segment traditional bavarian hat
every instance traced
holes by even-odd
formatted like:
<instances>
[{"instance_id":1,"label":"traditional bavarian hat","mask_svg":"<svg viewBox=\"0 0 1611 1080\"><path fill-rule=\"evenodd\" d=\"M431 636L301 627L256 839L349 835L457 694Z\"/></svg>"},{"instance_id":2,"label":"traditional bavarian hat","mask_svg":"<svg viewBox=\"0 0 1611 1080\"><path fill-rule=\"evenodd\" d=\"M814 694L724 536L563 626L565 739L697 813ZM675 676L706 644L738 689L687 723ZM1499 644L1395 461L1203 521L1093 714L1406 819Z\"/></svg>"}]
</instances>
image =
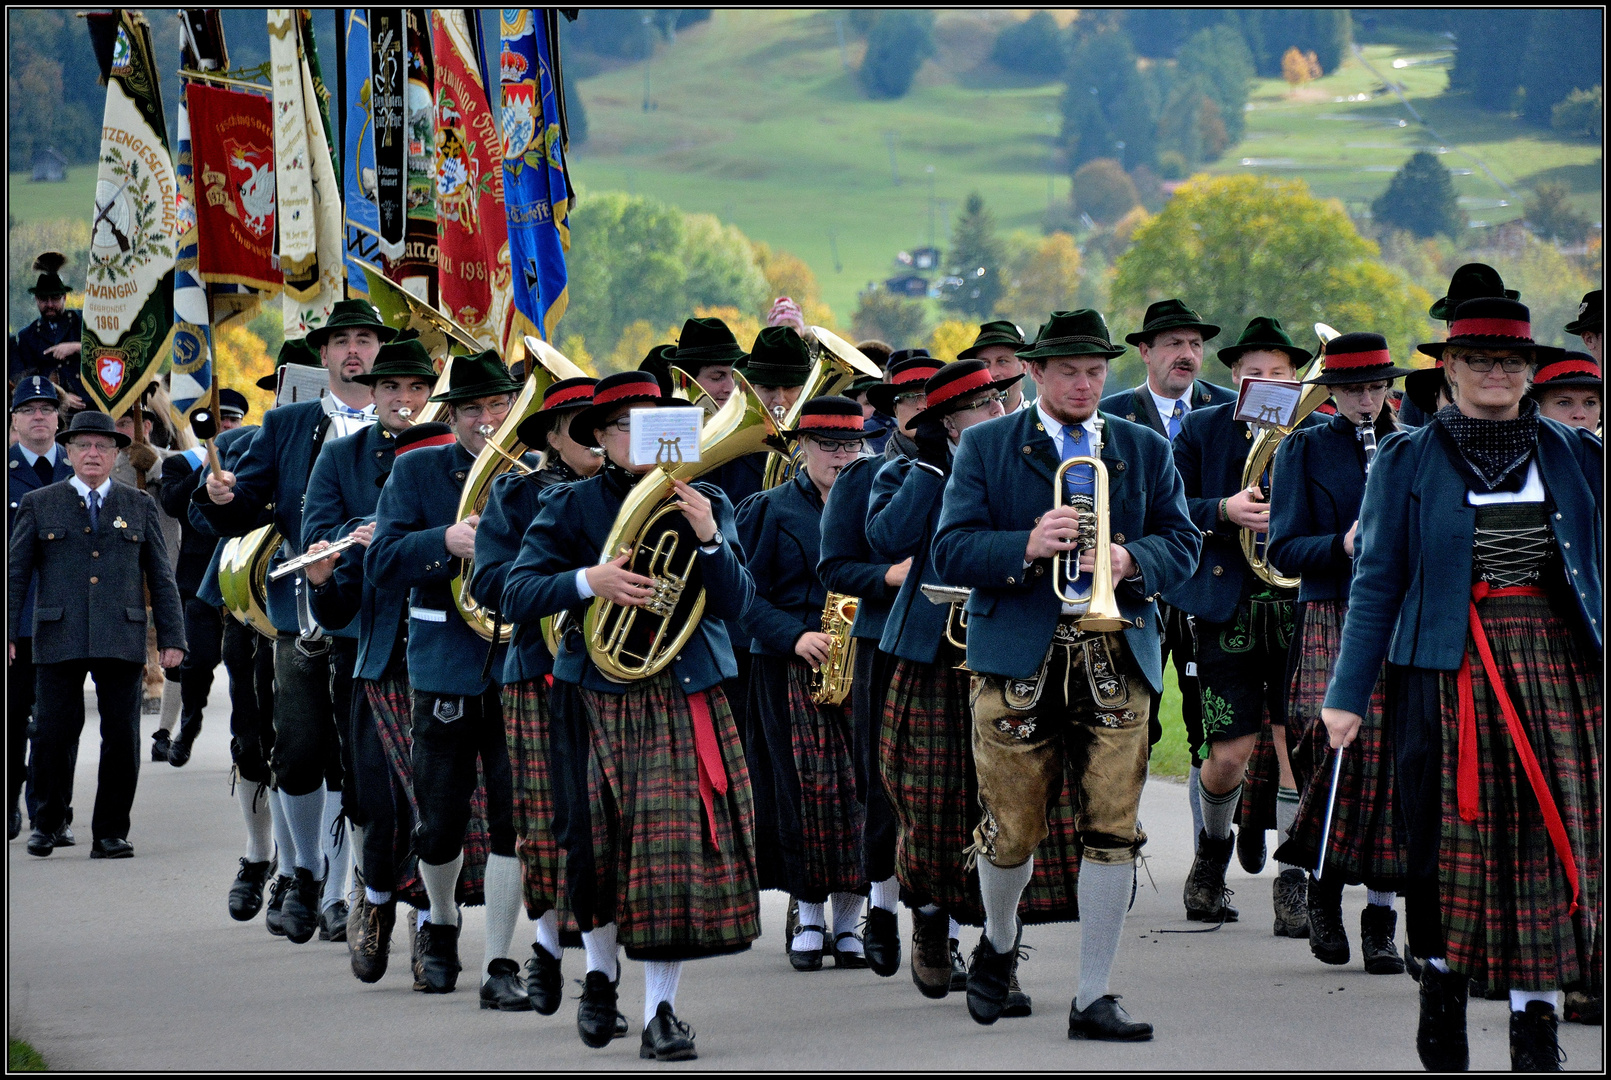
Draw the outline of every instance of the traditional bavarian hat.
<instances>
[{"instance_id":1,"label":"traditional bavarian hat","mask_svg":"<svg viewBox=\"0 0 1611 1080\"><path fill-rule=\"evenodd\" d=\"M527 447L540 450L546 446L546 435L559 415L569 410L586 409L594 403L594 391L599 379L583 376L556 381L545 390L540 408L523 419L517 428L517 437Z\"/></svg>"},{"instance_id":2,"label":"traditional bavarian hat","mask_svg":"<svg viewBox=\"0 0 1611 1080\"><path fill-rule=\"evenodd\" d=\"M130 437L118 431L115 420L107 414L91 409L87 409L74 415L68 428L58 431L54 438L57 443L67 445L78 435L89 434L104 435L112 438L119 449L129 446L132 441Z\"/></svg>"},{"instance_id":3,"label":"traditional bavarian hat","mask_svg":"<svg viewBox=\"0 0 1611 1080\"><path fill-rule=\"evenodd\" d=\"M673 388L671 374L672 358L678 347L673 344L662 344L652 347L637 367L638 371L653 374L660 385L662 396L667 397L671 396ZM698 371L712 361L695 364L691 361L692 369L682 368L687 373L697 375Z\"/></svg>"},{"instance_id":4,"label":"traditional bavarian hat","mask_svg":"<svg viewBox=\"0 0 1611 1080\"><path fill-rule=\"evenodd\" d=\"M1431 317L1448 322L1454 320L1454 314L1460 305L1468 300L1485 297L1502 298L1513 300L1519 299L1519 291L1506 289L1499 274L1493 267L1480 263L1470 263L1460 267L1453 273L1446 295L1435 302L1428 311Z\"/></svg>"},{"instance_id":5,"label":"traditional bavarian hat","mask_svg":"<svg viewBox=\"0 0 1611 1080\"><path fill-rule=\"evenodd\" d=\"M687 407L687 403L662 396L659 382L652 373L637 371L614 373L598 381L592 389L592 403L575 417L570 427L571 437L583 445L596 447L601 445L594 434L622 404L637 407Z\"/></svg>"},{"instance_id":6,"label":"traditional bavarian hat","mask_svg":"<svg viewBox=\"0 0 1611 1080\"><path fill-rule=\"evenodd\" d=\"M1081 309L1073 311L1053 312L1047 323L1041 326L1034 341L1017 349L1017 355L1024 360L1040 360L1063 357L1098 356L1111 359L1127 351L1125 346L1113 344L1106 322L1100 313L1093 309Z\"/></svg>"},{"instance_id":7,"label":"traditional bavarian hat","mask_svg":"<svg viewBox=\"0 0 1611 1080\"><path fill-rule=\"evenodd\" d=\"M406 331L404 336L382 345L369 372L354 377L354 381L372 386L382 379L406 377L422 378L434 383L439 374L428 352L415 334Z\"/></svg>"},{"instance_id":8,"label":"traditional bavarian hat","mask_svg":"<svg viewBox=\"0 0 1611 1080\"><path fill-rule=\"evenodd\" d=\"M1205 341L1213 338L1219 333L1220 327L1205 322L1180 299L1168 299L1151 304L1145 314L1141 330L1126 335L1125 339L1130 345L1150 344L1155 335L1165 330L1182 328L1197 329Z\"/></svg>"},{"instance_id":9,"label":"traditional bavarian hat","mask_svg":"<svg viewBox=\"0 0 1611 1080\"><path fill-rule=\"evenodd\" d=\"M1243 354L1252 351L1282 351L1290 357L1295 368L1311 361L1313 354L1297 346L1276 318L1260 316L1250 320L1237 342L1217 350L1217 358L1228 367L1235 363Z\"/></svg>"},{"instance_id":10,"label":"traditional bavarian hat","mask_svg":"<svg viewBox=\"0 0 1611 1080\"><path fill-rule=\"evenodd\" d=\"M906 393L922 392L927 379L944 366L943 362L929 354L926 349L898 350L891 354L885 381L871 386L867 390L868 399L878 411L893 415L895 398Z\"/></svg>"},{"instance_id":11,"label":"traditional bavarian hat","mask_svg":"<svg viewBox=\"0 0 1611 1080\"><path fill-rule=\"evenodd\" d=\"M1581 337L1584 331L1602 332L1604 311L1603 290L1597 289L1585 294L1580 304L1578 318L1562 327L1566 333Z\"/></svg>"},{"instance_id":12,"label":"traditional bavarian hat","mask_svg":"<svg viewBox=\"0 0 1611 1080\"><path fill-rule=\"evenodd\" d=\"M1529 308L1517 301L1500 298L1477 298L1465 302L1456 309L1447 341L1419 344L1418 352L1440 359L1448 346L1465 346L1481 348L1516 348L1535 355L1542 347L1532 337Z\"/></svg>"},{"instance_id":13,"label":"traditional bavarian hat","mask_svg":"<svg viewBox=\"0 0 1611 1080\"><path fill-rule=\"evenodd\" d=\"M943 367L928 379L925 385L926 395L926 408L910 421L912 425L931 420L936 420L958 410L966 401L983 392L1002 392L1022 379L1022 374L999 380L992 380L988 364L979 359L957 360Z\"/></svg>"},{"instance_id":14,"label":"traditional bavarian hat","mask_svg":"<svg viewBox=\"0 0 1611 1080\"><path fill-rule=\"evenodd\" d=\"M1389 381L1410 374L1411 370L1394 365L1386 340L1382 335L1368 332L1357 332L1340 335L1324 345L1322 373L1307 382L1330 386L1359 384L1385 380Z\"/></svg>"},{"instance_id":15,"label":"traditional bavarian hat","mask_svg":"<svg viewBox=\"0 0 1611 1080\"><path fill-rule=\"evenodd\" d=\"M1440 357L1432 367L1414 369L1404 377L1404 393L1423 414L1430 416L1437 411L1437 398L1440 388L1446 384L1443 369L1443 362Z\"/></svg>"},{"instance_id":16,"label":"traditional bavarian hat","mask_svg":"<svg viewBox=\"0 0 1611 1080\"><path fill-rule=\"evenodd\" d=\"M878 433L879 428L867 426L864 420L862 406L849 398L838 396L824 396L811 399L803 405L795 428L783 432L788 438L798 438L803 435L812 435L824 438L846 440L860 439Z\"/></svg>"},{"instance_id":17,"label":"traditional bavarian hat","mask_svg":"<svg viewBox=\"0 0 1611 1080\"><path fill-rule=\"evenodd\" d=\"M448 389L429 398L433 402L453 404L501 394L516 394L522 389L521 384L513 379L495 349L486 349L476 355L453 357L448 376Z\"/></svg>"},{"instance_id":18,"label":"traditional bavarian hat","mask_svg":"<svg viewBox=\"0 0 1611 1080\"><path fill-rule=\"evenodd\" d=\"M743 360L746 355L733 333L721 319L712 317L686 319L674 350L667 357L671 363L695 376L703 366L735 364Z\"/></svg>"},{"instance_id":19,"label":"traditional bavarian hat","mask_svg":"<svg viewBox=\"0 0 1611 1080\"><path fill-rule=\"evenodd\" d=\"M979 326L975 339L971 345L957 354L957 360L975 359L982 349L995 345L1007 346L1015 350L1026 344L1022 329L1013 322L1005 320L998 320L985 323Z\"/></svg>"},{"instance_id":20,"label":"traditional bavarian hat","mask_svg":"<svg viewBox=\"0 0 1611 1080\"><path fill-rule=\"evenodd\" d=\"M307 331L306 342L316 350L322 348L329 336L338 330L351 329L367 329L373 331L381 343L389 341L397 335L398 331L384 323L377 308L366 300L353 299L336 302L327 324Z\"/></svg>"},{"instance_id":21,"label":"traditional bavarian hat","mask_svg":"<svg viewBox=\"0 0 1611 1080\"><path fill-rule=\"evenodd\" d=\"M66 255L57 251L46 251L37 256L32 268L40 274L35 285L29 287L28 291L38 298L65 296L71 291L58 273L68 260Z\"/></svg>"},{"instance_id":22,"label":"traditional bavarian hat","mask_svg":"<svg viewBox=\"0 0 1611 1080\"><path fill-rule=\"evenodd\" d=\"M769 326L761 329L740 372L753 385L788 387L804 386L809 377L812 365L808 349L801 335L789 326Z\"/></svg>"},{"instance_id":23,"label":"traditional bavarian hat","mask_svg":"<svg viewBox=\"0 0 1611 1080\"><path fill-rule=\"evenodd\" d=\"M1588 389L1603 391L1603 378L1600 364L1588 353L1577 351L1565 351L1558 357L1544 361L1535 373L1529 393L1536 398L1549 391L1563 389Z\"/></svg>"}]
</instances>

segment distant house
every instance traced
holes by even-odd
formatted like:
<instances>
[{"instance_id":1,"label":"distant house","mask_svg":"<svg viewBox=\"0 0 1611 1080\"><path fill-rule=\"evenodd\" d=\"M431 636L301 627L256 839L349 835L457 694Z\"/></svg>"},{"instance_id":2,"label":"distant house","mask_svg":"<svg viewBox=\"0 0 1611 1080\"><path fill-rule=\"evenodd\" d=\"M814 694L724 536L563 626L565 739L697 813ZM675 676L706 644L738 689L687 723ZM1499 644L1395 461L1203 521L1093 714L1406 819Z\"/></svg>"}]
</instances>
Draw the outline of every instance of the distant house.
<instances>
[{"instance_id":1,"label":"distant house","mask_svg":"<svg viewBox=\"0 0 1611 1080\"><path fill-rule=\"evenodd\" d=\"M66 172L68 163L64 156L53 148L48 147L36 150L33 157L31 181L36 182L64 182L67 178Z\"/></svg>"},{"instance_id":2,"label":"distant house","mask_svg":"<svg viewBox=\"0 0 1611 1080\"><path fill-rule=\"evenodd\" d=\"M929 283L927 279L919 275L903 275L888 279L884 283L884 288L892 294L910 297L921 298L928 295Z\"/></svg>"}]
</instances>

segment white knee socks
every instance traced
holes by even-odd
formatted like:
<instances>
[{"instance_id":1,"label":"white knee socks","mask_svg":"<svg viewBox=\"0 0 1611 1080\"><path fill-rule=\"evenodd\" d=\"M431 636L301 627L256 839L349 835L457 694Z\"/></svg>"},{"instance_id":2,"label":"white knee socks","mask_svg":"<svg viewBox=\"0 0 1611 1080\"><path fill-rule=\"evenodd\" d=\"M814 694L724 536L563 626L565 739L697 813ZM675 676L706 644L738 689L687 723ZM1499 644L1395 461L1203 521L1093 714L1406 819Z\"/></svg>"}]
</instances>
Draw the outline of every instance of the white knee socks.
<instances>
[{"instance_id":1,"label":"white knee socks","mask_svg":"<svg viewBox=\"0 0 1611 1080\"><path fill-rule=\"evenodd\" d=\"M535 921L535 942L553 957L562 958L563 949L560 940L557 909L550 909Z\"/></svg>"},{"instance_id":2,"label":"white knee socks","mask_svg":"<svg viewBox=\"0 0 1611 1080\"><path fill-rule=\"evenodd\" d=\"M426 889L430 904L429 921L435 925L448 926L457 926L456 883L463 865L464 858L462 852L446 864L430 864L421 859L418 864L419 872Z\"/></svg>"},{"instance_id":3,"label":"white knee socks","mask_svg":"<svg viewBox=\"0 0 1611 1080\"><path fill-rule=\"evenodd\" d=\"M280 792L271 789L267 796L273 832L278 854L278 875L291 876L294 868L296 851L288 815L285 809L284 798Z\"/></svg>"},{"instance_id":4,"label":"white knee socks","mask_svg":"<svg viewBox=\"0 0 1611 1080\"><path fill-rule=\"evenodd\" d=\"M487 982L487 970L493 960L508 956L522 901L519 861L515 856L489 854L486 865L485 884L486 922L484 952L482 967L482 983Z\"/></svg>"},{"instance_id":5,"label":"white knee socks","mask_svg":"<svg viewBox=\"0 0 1611 1080\"><path fill-rule=\"evenodd\" d=\"M1525 1012L1528 1003L1534 1001L1540 1001L1548 1003L1557 1013L1561 1011L1561 1005L1558 991L1533 991L1511 990L1509 994L1510 1008L1512 1012Z\"/></svg>"},{"instance_id":6,"label":"white knee socks","mask_svg":"<svg viewBox=\"0 0 1611 1080\"><path fill-rule=\"evenodd\" d=\"M273 852L273 822L269 806L269 792L265 784L240 781L236 784L236 797L241 809L246 827L247 837L244 854L249 862L258 863L270 860Z\"/></svg>"},{"instance_id":7,"label":"white knee socks","mask_svg":"<svg viewBox=\"0 0 1611 1080\"><path fill-rule=\"evenodd\" d=\"M644 965L645 973L645 1026L653 1019L661 1002L667 1002L675 1011L675 997L682 966L682 961L646 961Z\"/></svg>"},{"instance_id":8,"label":"white knee socks","mask_svg":"<svg viewBox=\"0 0 1611 1080\"><path fill-rule=\"evenodd\" d=\"M846 933L854 934L857 922L862 910L863 898L856 893L836 892L831 894L833 917L832 931L833 935L832 947L839 948L839 935ZM859 954L863 952L860 942L853 937L844 939L845 952Z\"/></svg>"},{"instance_id":9,"label":"white knee socks","mask_svg":"<svg viewBox=\"0 0 1611 1080\"><path fill-rule=\"evenodd\" d=\"M617 954L617 925L613 922L582 933L582 937L587 959L587 970L601 972L614 982L619 976L619 964Z\"/></svg>"},{"instance_id":10,"label":"white knee socks","mask_svg":"<svg viewBox=\"0 0 1611 1080\"><path fill-rule=\"evenodd\" d=\"M886 880L870 883L870 905L892 913L897 910L899 898L899 885L898 880L894 875Z\"/></svg>"},{"instance_id":11,"label":"white knee socks","mask_svg":"<svg viewBox=\"0 0 1611 1080\"><path fill-rule=\"evenodd\" d=\"M814 903L797 900L799 923L801 927L813 926L818 927L825 927L824 903ZM795 936L791 947L798 951L810 951L822 949L824 945L822 934L815 930L803 930Z\"/></svg>"},{"instance_id":12,"label":"white knee socks","mask_svg":"<svg viewBox=\"0 0 1611 1080\"><path fill-rule=\"evenodd\" d=\"M1103 864L1085 860L1081 865L1077 888L1081 929L1081 966L1076 1005L1082 1010L1108 993L1109 979L1119 944L1135 871L1133 864Z\"/></svg>"},{"instance_id":13,"label":"white knee socks","mask_svg":"<svg viewBox=\"0 0 1611 1080\"><path fill-rule=\"evenodd\" d=\"M181 686L179 682L165 679L163 683L160 718L158 728L164 732L172 733L179 719L182 704L181 697Z\"/></svg>"},{"instance_id":14,"label":"white knee socks","mask_svg":"<svg viewBox=\"0 0 1611 1080\"><path fill-rule=\"evenodd\" d=\"M324 885L321 901L321 911L345 899L352 845L348 843L345 828L341 823L342 819L341 793L326 788L321 827L321 852L324 868Z\"/></svg>"},{"instance_id":15,"label":"white knee socks","mask_svg":"<svg viewBox=\"0 0 1611 1080\"><path fill-rule=\"evenodd\" d=\"M1367 889L1367 905L1393 908L1396 898L1396 891L1383 891L1372 889Z\"/></svg>"},{"instance_id":16,"label":"white knee socks","mask_svg":"<svg viewBox=\"0 0 1611 1080\"><path fill-rule=\"evenodd\" d=\"M325 790L321 787L306 795L294 796L281 792L280 799L295 850L294 860L296 868L309 870L316 879L323 873L322 829L324 818ZM282 873L287 871L282 859Z\"/></svg>"},{"instance_id":17,"label":"white knee socks","mask_svg":"<svg viewBox=\"0 0 1611 1080\"><path fill-rule=\"evenodd\" d=\"M979 859L977 866L979 874L981 895L986 918L985 932L996 952L1005 953L1013 948L1017 935L1017 908L1023 892L1032 877L1034 861L1032 856L1019 866L1007 868L998 867L985 858Z\"/></svg>"}]
</instances>

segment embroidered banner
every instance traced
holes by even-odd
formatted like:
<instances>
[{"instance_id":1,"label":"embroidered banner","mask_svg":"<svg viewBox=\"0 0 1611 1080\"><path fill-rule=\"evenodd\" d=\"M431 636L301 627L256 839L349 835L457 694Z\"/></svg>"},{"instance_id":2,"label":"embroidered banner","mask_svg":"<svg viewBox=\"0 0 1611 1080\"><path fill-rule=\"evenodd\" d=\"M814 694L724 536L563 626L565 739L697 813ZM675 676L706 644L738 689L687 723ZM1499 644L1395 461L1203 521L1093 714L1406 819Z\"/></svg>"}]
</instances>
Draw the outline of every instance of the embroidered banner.
<instances>
[{"instance_id":1,"label":"embroidered banner","mask_svg":"<svg viewBox=\"0 0 1611 1080\"><path fill-rule=\"evenodd\" d=\"M348 9L345 44L347 99L343 106L346 112L345 137L342 160L344 170L345 242L346 279L349 297L366 297L370 294L364 267L379 268L383 263L380 248L378 207L376 203L376 170L374 158L374 129L372 116L370 71L371 49L366 9Z\"/></svg>"},{"instance_id":2,"label":"embroidered banner","mask_svg":"<svg viewBox=\"0 0 1611 1080\"><path fill-rule=\"evenodd\" d=\"M374 156L376 171L376 202L379 209L379 235L382 253L390 260L402 257L406 225L407 148L406 144L404 82L406 77L402 9L369 9L371 59L370 63L371 115L374 132Z\"/></svg>"},{"instance_id":3,"label":"embroidered banner","mask_svg":"<svg viewBox=\"0 0 1611 1080\"><path fill-rule=\"evenodd\" d=\"M195 197L199 276L207 282L240 284L268 291L278 291L282 278L274 259L276 217L273 106L268 96L219 88L197 82L186 85L185 98L191 126L191 143L198 186Z\"/></svg>"},{"instance_id":4,"label":"embroidered banner","mask_svg":"<svg viewBox=\"0 0 1611 1080\"><path fill-rule=\"evenodd\" d=\"M268 23L274 84L274 120L279 260L283 277L285 337L292 339L304 337L309 330L324 324L342 293L341 254L341 205L320 102L319 87L313 78L312 33L304 33L304 21L296 9L268 9Z\"/></svg>"},{"instance_id":5,"label":"embroidered banner","mask_svg":"<svg viewBox=\"0 0 1611 1080\"><path fill-rule=\"evenodd\" d=\"M419 298L435 306L439 303L437 257L438 231L435 192L435 115L433 98L434 68L430 17L426 9L404 9L406 76L404 92L407 177L405 189L405 231L403 253L389 265L389 275Z\"/></svg>"}]
</instances>

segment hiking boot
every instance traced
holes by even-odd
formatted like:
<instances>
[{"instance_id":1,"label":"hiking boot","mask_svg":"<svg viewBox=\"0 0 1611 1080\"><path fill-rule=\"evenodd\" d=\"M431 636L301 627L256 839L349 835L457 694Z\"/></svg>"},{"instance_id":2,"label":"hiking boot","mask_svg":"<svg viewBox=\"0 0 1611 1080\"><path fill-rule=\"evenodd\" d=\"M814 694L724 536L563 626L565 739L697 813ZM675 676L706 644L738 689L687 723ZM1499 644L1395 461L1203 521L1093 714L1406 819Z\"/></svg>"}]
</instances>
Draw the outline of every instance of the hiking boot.
<instances>
[{"instance_id":1,"label":"hiking boot","mask_svg":"<svg viewBox=\"0 0 1611 1080\"><path fill-rule=\"evenodd\" d=\"M1001 1013L1002 1017L1026 1017L1032 1015L1032 1001L1029 995L1021 989L1018 979L1018 967L1027 949L1021 945L1016 948L1010 971L1006 1003ZM1020 941L1022 933L1020 926Z\"/></svg>"},{"instance_id":2,"label":"hiking boot","mask_svg":"<svg viewBox=\"0 0 1611 1080\"><path fill-rule=\"evenodd\" d=\"M950 989L954 992L964 992L966 988L967 967L960 951L960 941L955 938L949 938L948 943L951 965Z\"/></svg>"},{"instance_id":3,"label":"hiking boot","mask_svg":"<svg viewBox=\"0 0 1611 1080\"><path fill-rule=\"evenodd\" d=\"M925 997L937 999L947 996L951 988L952 965L949 944L949 917L943 910L927 915L914 909L913 914L914 927L910 967L913 982Z\"/></svg>"},{"instance_id":4,"label":"hiking boot","mask_svg":"<svg viewBox=\"0 0 1611 1080\"><path fill-rule=\"evenodd\" d=\"M1185 884L1183 899L1188 920L1220 923L1238 921L1239 911L1228 902L1232 892L1225 885L1225 878L1235 840L1231 837L1213 838L1200 831L1197 843L1197 851Z\"/></svg>"},{"instance_id":5,"label":"hiking boot","mask_svg":"<svg viewBox=\"0 0 1611 1080\"><path fill-rule=\"evenodd\" d=\"M1575 990L1566 992L1563 1017L1567 1022L1599 1027L1603 1022L1603 997L1597 993L1592 994L1584 991Z\"/></svg>"},{"instance_id":6,"label":"hiking boot","mask_svg":"<svg viewBox=\"0 0 1611 1080\"><path fill-rule=\"evenodd\" d=\"M1306 905L1308 888L1306 874L1300 869L1288 869L1281 872L1273 888L1272 898L1275 918L1273 935L1294 938L1307 938L1310 934Z\"/></svg>"},{"instance_id":7,"label":"hiking boot","mask_svg":"<svg viewBox=\"0 0 1611 1080\"><path fill-rule=\"evenodd\" d=\"M364 890L359 888L348 914L346 939L353 973L363 983L376 983L383 977L388 967L390 942L396 919L396 901L392 900L380 905L370 903Z\"/></svg>"},{"instance_id":8,"label":"hiking boot","mask_svg":"<svg viewBox=\"0 0 1611 1080\"><path fill-rule=\"evenodd\" d=\"M1540 1001L1528 1001L1523 1012L1511 1011L1510 1016L1510 1045L1512 1072L1561 1072L1566 1056L1559 1048L1557 1034L1558 1019L1551 1003Z\"/></svg>"},{"instance_id":9,"label":"hiking boot","mask_svg":"<svg viewBox=\"0 0 1611 1080\"><path fill-rule=\"evenodd\" d=\"M1366 905L1361 914L1361 950L1366 972L1373 974L1402 974L1405 969L1405 962L1396 949L1396 911L1390 907L1378 905Z\"/></svg>"},{"instance_id":10,"label":"hiking boot","mask_svg":"<svg viewBox=\"0 0 1611 1080\"><path fill-rule=\"evenodd\" d=\"M1341 885L1328 879L1323 881L1310 881L1307 893L1306 904L1309 926L1309 942L1312 954L1323 963L1334 965L1348 964L1351 955L1341 910Z\"/></svg>"},{"instance_id":11,"label":"hiking boot","mask_svg":"<svg viewBox=\"0 0 1611 1080\"><path fill-rule=\"evenodd\" d=\"M1417 1053L1426 1070L1436 1072L1467 1071L1469 1067L1469 1050L1467 1038L1466 1014L1468 978L1460 972L1442 972L1428 962L1423 968L1420 983L1420 1005L1417 1038Z\"/></svg>"}]
</instances>

